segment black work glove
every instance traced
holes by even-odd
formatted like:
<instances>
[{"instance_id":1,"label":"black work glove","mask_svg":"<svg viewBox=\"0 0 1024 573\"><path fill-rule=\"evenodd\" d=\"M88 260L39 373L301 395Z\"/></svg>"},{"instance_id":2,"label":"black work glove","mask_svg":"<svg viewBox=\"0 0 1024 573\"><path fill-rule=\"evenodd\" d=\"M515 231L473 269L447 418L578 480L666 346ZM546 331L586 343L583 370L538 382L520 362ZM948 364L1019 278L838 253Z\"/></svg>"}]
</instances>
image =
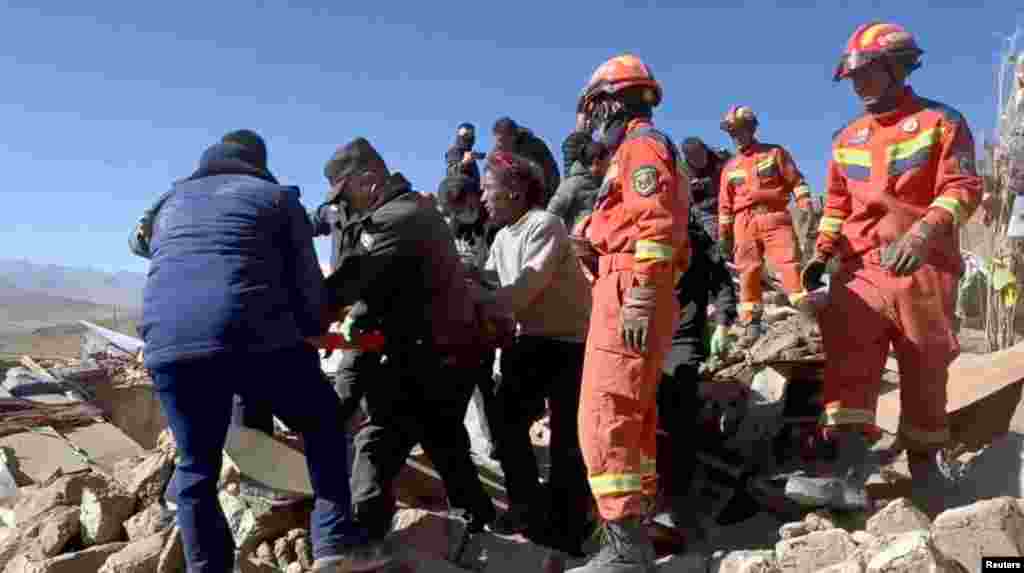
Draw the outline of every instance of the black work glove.
<instances>
[{"instance_id":1,"label":"black work glove","mask_svg":"<svg viewBox=\"0 0 1024 573\"><path fill-rule=\"evenodd\" d=\"M584 149L586 145L593 142L591 135L584 132L573 132L562 142L562 149L566 172L568 172L569 168L577 161L582 159Z\"/></svg>"},{"instance_id":2,"label":"black work glove","mask_svg":"<svg viewBox=\"0 0 1024 573\"><path fill-rule=\"evenodd\" d=\"M930 244L930 240L934 232L934 226L922 219L916 223L899 239L884 248L881 255L881 265L897 276L908 276L920 268L926 260Z\"/></svg>"},{"instance_id":3,"label":"black work glove","mask_svg":"<svg viewBox=\"0 0 1024 573\"><path fill-rule=\"evenodd\" d=\"M733 257L734 243L734 237L732 233L726 233L721 235L719 243L719 250L724 260L731 261Z\"/></svg>"},{"instance_id":4,"label":"black work glove","mask_svg":"<svg viewBox=\"0 0 1024 573\"><path fill-rule=\"evenodd\" d=\"M624 344L627 349L642 354L646 354L650 322L655 310L656 290L652 287L633 287L626 291L621 312L621 331Z\"/></svg>"},{"instance_id":5,"label":"black work glove","mask_svg":"<svg viewBox=\"0 0 1024 573\"><path fill-rule=\"evenodd\" d=\"M804 268L801 275L802 286L808 293L819 289L825 286L822 279L827 267L827 260L821 255L816 255Z\"/></svg>"}]
</instances>

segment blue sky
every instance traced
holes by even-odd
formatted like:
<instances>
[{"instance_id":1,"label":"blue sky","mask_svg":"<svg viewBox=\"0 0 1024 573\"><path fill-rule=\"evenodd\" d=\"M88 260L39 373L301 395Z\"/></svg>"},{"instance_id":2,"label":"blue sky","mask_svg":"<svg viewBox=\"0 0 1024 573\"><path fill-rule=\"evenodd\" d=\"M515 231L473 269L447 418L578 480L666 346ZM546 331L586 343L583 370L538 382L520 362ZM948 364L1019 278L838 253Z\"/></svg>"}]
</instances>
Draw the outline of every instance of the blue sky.
<instances>
[{"instance_id":1,"label":"blue sky","mask_svg":"<svg viewBox=\"0 0 1024 573\"><path fill-rule=\"evenodd\" d=\"M925 65L912 79L917 92L955 107L965 114L979 142L994 123L994 64L1002 35L1024 21L1024 10L1018 1L666 2L357 2L307 2L267 0L260 9L247 2L6 2L0 20L0 164L3 178L0 257L113 270L145 271L148 264L127 252L127 235L142 210L176 178L190 173L204 147L232 128L253 127L268 139L271 169L283 181L301 186L306 207L316 207L326 192L321 167L336 146L360 135L370 138L393 168L404 172L420 190L433 191L443 173L442 155L461 120L478 124L478 148L490 148L489 127L497 117L508 114L543 137L555 151L573 124L575 97L595 67L609 57L630 50L645 59L663 85L666 100L656 111L655 122L677 140L695 134L718 146L728 142L717 126L724 110L735 102L750 105L761 115L761 140L787 145L814 188L821 190L831 133L859 112L848 84L832 85L830 75L842 47L855 26L870 19L887 19L911 28L926 51ZM326 260L328 242L319 240L318 251Z\"/></svg>"}]
</instances>

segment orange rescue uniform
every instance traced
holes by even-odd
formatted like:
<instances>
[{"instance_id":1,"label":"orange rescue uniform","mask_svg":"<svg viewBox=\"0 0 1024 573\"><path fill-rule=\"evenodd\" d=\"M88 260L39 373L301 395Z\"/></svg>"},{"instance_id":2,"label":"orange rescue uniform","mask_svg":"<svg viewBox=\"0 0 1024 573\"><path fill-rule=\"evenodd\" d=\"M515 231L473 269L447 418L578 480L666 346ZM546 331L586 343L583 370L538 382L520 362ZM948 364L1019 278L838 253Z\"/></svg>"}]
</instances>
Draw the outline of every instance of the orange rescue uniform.
<instances>
[{"instance_id":1,"label":"orange rescue uniform","mask_svg":"<svg viewBox=\"0 0 1024 573\"><path fill-rule=\"evenodd\" d=\"M578 421L580 439L590 483L601 515L606 521L645 514L648 499L656 492L656 389L680 308L673 292L675 277L686 270L689 260L687 217L689 206L687 181L676 165L674 155L661 139L649 134L630 137L631 132L652 127L648 120L632 120L627 127L627 137L612 157L600 197L584 231L599 255L599 271L592 290L593 304L587 341ZM620 330L622 301L627 289L640 285L656 288L656 310L649 324L647 354L639 354L625 347Z\"/></svg>"},{"instance_id":2,"label":"orange rescue uniform","mask_svg":"<svg viewBox=\"0 0 1024 573\"><path fill-rule=\"evenodd\" d=\"M981 200L982 184L974 165L974 142L967 123L958 112L940 103L918 97L907 87L897 108L885 114L862 116L836 134L828 169L827 196L816 247L819 255L842 257L841 271L832 278L829 303L819 316L826 354L824 427L844 425L873 426L883 367L891 344L896 351L901 377L900 441L911 451L931 451L943 445L949 437L946 415L946 387L949 365L960 351L952 325L957 285L963 266L959 249L958 226L972 215ZM925 263L910 276L899 277L880 266L880 254L884 246L899 239L914 223L923 218L936 227Z\"/></svg>"},{"instance_id":3,"label":"orange rescue uniform","mask_svg":"<svg viewBox=\"0 0 1024 573\"><path fill-rule=\"evenodd\" d=\"M792 219L787 207L792 193L799 208L806 209L810 207L810 189L788 152L780 146L756 142L739 152L725 166L720 184L719 205L720 234L732 233L734 238L734 260L740 275L740 294L739 315L741 322L749 322L753 316L761 314L762 294L761 280L764 261L766 256L781 275L782 284L793 304L798 303L805 295L800 278L800 256Z\"/></svg>"}]
</instances>

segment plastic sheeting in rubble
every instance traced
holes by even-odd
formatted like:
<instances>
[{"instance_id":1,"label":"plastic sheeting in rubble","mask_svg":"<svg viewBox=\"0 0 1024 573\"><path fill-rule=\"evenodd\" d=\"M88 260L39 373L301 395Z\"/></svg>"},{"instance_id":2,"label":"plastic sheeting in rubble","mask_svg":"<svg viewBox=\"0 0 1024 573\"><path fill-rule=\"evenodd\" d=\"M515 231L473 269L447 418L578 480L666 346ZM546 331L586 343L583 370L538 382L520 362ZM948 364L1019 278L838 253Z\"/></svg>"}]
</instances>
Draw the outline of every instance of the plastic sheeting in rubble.
<instances>
[{"instance_id":1,"label":"plastic sheeting in rubble","mask_svg":"<svg viewBox=\"0 0 1024 573\"><path fill-rule=\"evenodd\" d=\"M975 315L982 308L981 301L985 296L986 285L991 284L995 291L1000 293L1002 303L1007 306L1012 306L1016 304L1018 295L1018 284L1015 276L1006 261L998 258L986 260L964 249L961 253L964 264L965 270L959 282L956 309L957 316L964 318Z\"/></svg>"}]
</instances>

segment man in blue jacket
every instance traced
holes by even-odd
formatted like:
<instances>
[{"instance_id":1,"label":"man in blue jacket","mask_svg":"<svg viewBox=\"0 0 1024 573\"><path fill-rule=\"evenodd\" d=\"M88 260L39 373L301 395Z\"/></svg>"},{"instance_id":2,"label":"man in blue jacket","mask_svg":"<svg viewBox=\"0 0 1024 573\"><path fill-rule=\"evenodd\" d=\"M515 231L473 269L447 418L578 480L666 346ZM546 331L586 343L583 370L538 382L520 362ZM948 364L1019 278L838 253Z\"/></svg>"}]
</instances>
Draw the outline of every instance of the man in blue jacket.
<instances>
[{"instance_id":1,"label":"man in blue jacket","mask_svg":"<svg viewBox=\"0 0 1024 573\"><path fill-rule=\"evenodd\" d=\"M270 182L278 183L267 166L268 151L264 139L255 131L248 129L239 129L226 133L220 142L237 144L248 148L247 159L250 164L262 170ZM274 422L268 406L245 402L242 396L236 394L232 414L232 423L249 428L259 430L270 435L274 434ZM145 211L135 227L129 240L129 247L133 254L147 259L151 258L150 245L153 221L166 199L173 193L173 189L162 194L153 205ZM315 226L319 220L313 219Z\"/></svg>"},{"instance_id":2,"label":"man in blue jacket","mask_svg":"<svg viewBox=\"0 0 1024 573\"><path fill-rule=\"evenodd\" d=\"M351 498L345 456L338 453L338 444L345 441L339 399L322 377L317 351L303 340L326 332L324 279L314 251L310 223L299 201L298 189L277 184L258 163L251 147L221 143L207 149L195 174L174 184L152 222L149 245L151 264L145 291L140 332L146 344L145 362L178 447L180 460L175 473L178 513L188 570L192 573L233 571L234 551L231 533L217 499L217 484L235 393L252 403L269 405L274 414L303 436L311 481L316 495L311 524L314 557L320 571L367 571L386 565L391 559L382 545L368 543L366 534L350 519Z\"/></svg>"}]
</instances>

